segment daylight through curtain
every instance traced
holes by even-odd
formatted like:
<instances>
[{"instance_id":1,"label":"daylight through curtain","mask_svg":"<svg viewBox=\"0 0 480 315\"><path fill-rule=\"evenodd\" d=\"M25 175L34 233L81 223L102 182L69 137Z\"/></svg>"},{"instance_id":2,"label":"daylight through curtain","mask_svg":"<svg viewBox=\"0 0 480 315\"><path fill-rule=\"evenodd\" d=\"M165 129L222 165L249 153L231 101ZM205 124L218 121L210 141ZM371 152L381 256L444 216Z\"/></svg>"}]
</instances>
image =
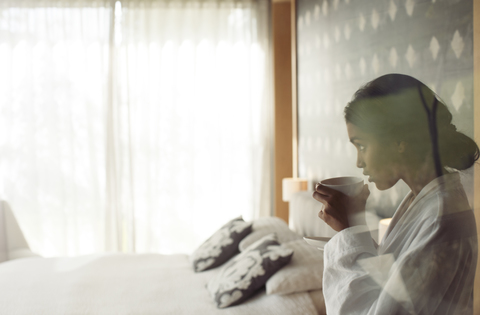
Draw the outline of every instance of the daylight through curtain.
<instances>
[{"instance_id":1,"label":"daylight through curtain","mask_svg":"<svg viewBox=\"0 0 480 315\"><path fill-rule=\"evenodd\" d=\"M10 203L33 250L45 256L86 254L103 250L170 253L191 251L216 228L232 217L242 215L247 219L270 214L271 111L267 1L63 1L22 1L1 1L0 13L0 197Z\"/></svg>"}]
</instances>

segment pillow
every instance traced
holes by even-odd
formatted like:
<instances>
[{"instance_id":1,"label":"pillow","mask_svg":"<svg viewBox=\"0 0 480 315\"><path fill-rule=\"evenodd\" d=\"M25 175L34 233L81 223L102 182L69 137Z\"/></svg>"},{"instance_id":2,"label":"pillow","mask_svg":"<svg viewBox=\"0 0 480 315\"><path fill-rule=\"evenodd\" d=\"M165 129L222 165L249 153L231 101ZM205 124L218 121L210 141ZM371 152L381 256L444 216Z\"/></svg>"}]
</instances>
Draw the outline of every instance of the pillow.
<instances>
[{"instance_id":1,"label":"pillow","mask_svg":"<svg viewBox=\"0 0 480 315\"><path fill-rule=\"evenodd\" d=\"M228 222L217 231L198 248L190 257L190 259L193 263L193 268L195 272L198 272L214 268L221 265L228 260L238 252L238 245L241 240L252 231L252 223L246 223L240 216Z\"/></svg>"},{"instance_id":2,"label":"pillow","mask_svg":"<svg viewBox=\"0 0 480 315\"><path fill-rule=\"evenodd\" d=\"M255 242L268 234L275 233L277 237L278 243L283 243L295 240L302 239L302 237L289 229L289 228L285 221L277 217L265 217L253 221L252 232L240 242L239 246L239 250L242 251Z\"/></svg>"},{"instance_id":3,"label":"pillow","mask_svg":"<svg viewBox=\"0 0 480 315\"><path fill-rule=\"evenodd\" d=\"M269 277L285 265L289 263L293 254L293 251L284 247L277 242L275 234L271 234L262 238L250 246L241 253L226 264L221 269L207 284L207 289L214 300L218 308L223 308L241 303L255 293L259 288L263 286Z\"/></svg>"},{"instance_id":4,"label":"pillow","mask_svg":"<svg viewBox=\"0 0 480 315\"><path fill-rule=\"evenodd\" d=\"M293 250L295 253L290 263L272 276L266 283L266 290L267 294L276 294L283 295L297 292L301 292L322 289L323 273L323 251L319 250L315 247L308 244L303 240L297 240L281 244L286 248Z\"/></svg>"}]
</instances>

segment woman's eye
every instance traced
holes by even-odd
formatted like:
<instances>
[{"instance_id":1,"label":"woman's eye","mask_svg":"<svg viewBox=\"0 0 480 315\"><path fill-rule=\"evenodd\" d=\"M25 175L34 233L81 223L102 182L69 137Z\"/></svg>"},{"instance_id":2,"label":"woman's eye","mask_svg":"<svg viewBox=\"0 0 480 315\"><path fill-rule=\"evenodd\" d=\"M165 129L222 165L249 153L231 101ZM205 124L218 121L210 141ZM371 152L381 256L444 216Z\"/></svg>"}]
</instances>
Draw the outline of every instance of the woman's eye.
<instances>
[{"instance_id":1,"label":"woman's eye","mask_svg":"<svg viewBox=\"0 0 480 315\"><path fill-rule=\"evenodd\" d=\"M358 145L358 149L361 151L364 151L365 150L365 146L361 145Z\"/></svg>"}]
</instances>

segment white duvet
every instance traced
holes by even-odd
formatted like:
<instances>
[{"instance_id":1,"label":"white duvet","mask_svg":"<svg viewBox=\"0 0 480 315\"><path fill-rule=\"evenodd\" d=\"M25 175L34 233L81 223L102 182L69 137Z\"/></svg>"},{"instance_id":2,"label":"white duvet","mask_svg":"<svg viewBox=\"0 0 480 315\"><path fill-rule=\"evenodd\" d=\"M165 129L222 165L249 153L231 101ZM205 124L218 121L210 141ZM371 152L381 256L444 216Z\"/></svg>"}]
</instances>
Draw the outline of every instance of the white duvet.
<instances>
[{"instance_id":1,"label":"white duvet","mask_svg":"<svg viewBox=\"0 0 480 315\"><path fill-rule=\"evenodd\" d=\"M195 273L186 255L130 254L102 254L68 258L24 258L0 263L0 314L54 315L59 314L213 314L307 314L316 314L316 310L308 293L300 293L283 296L275 295L266 295L264 289L242 304L225 309L217 309L204 286L217 270Z\"/></svg>"}]
</instances>

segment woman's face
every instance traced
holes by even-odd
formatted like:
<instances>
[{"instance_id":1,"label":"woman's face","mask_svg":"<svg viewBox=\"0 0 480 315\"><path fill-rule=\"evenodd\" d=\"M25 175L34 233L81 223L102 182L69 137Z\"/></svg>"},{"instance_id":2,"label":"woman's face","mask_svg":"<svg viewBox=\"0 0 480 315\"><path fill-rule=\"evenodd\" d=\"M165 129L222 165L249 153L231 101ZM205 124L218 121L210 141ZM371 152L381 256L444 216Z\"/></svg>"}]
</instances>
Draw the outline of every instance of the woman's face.
<instances>
[{"instance_id":1,"label":"woman's face","mask_svg":"<svg viewBox=\"0 0 480 315\"><path fill-rule=\"evenodd\" d=\"M385 190L390 188L396 184L400 178L400 160L399 147L396 142L381 140L373 134L365 132L352 123L347 123L347 130L350 140L357 150L357 167L362 168L364 175L369 176L368 180L375 183L376 187L380 190Z\"/></svg>"}]
</instances>

